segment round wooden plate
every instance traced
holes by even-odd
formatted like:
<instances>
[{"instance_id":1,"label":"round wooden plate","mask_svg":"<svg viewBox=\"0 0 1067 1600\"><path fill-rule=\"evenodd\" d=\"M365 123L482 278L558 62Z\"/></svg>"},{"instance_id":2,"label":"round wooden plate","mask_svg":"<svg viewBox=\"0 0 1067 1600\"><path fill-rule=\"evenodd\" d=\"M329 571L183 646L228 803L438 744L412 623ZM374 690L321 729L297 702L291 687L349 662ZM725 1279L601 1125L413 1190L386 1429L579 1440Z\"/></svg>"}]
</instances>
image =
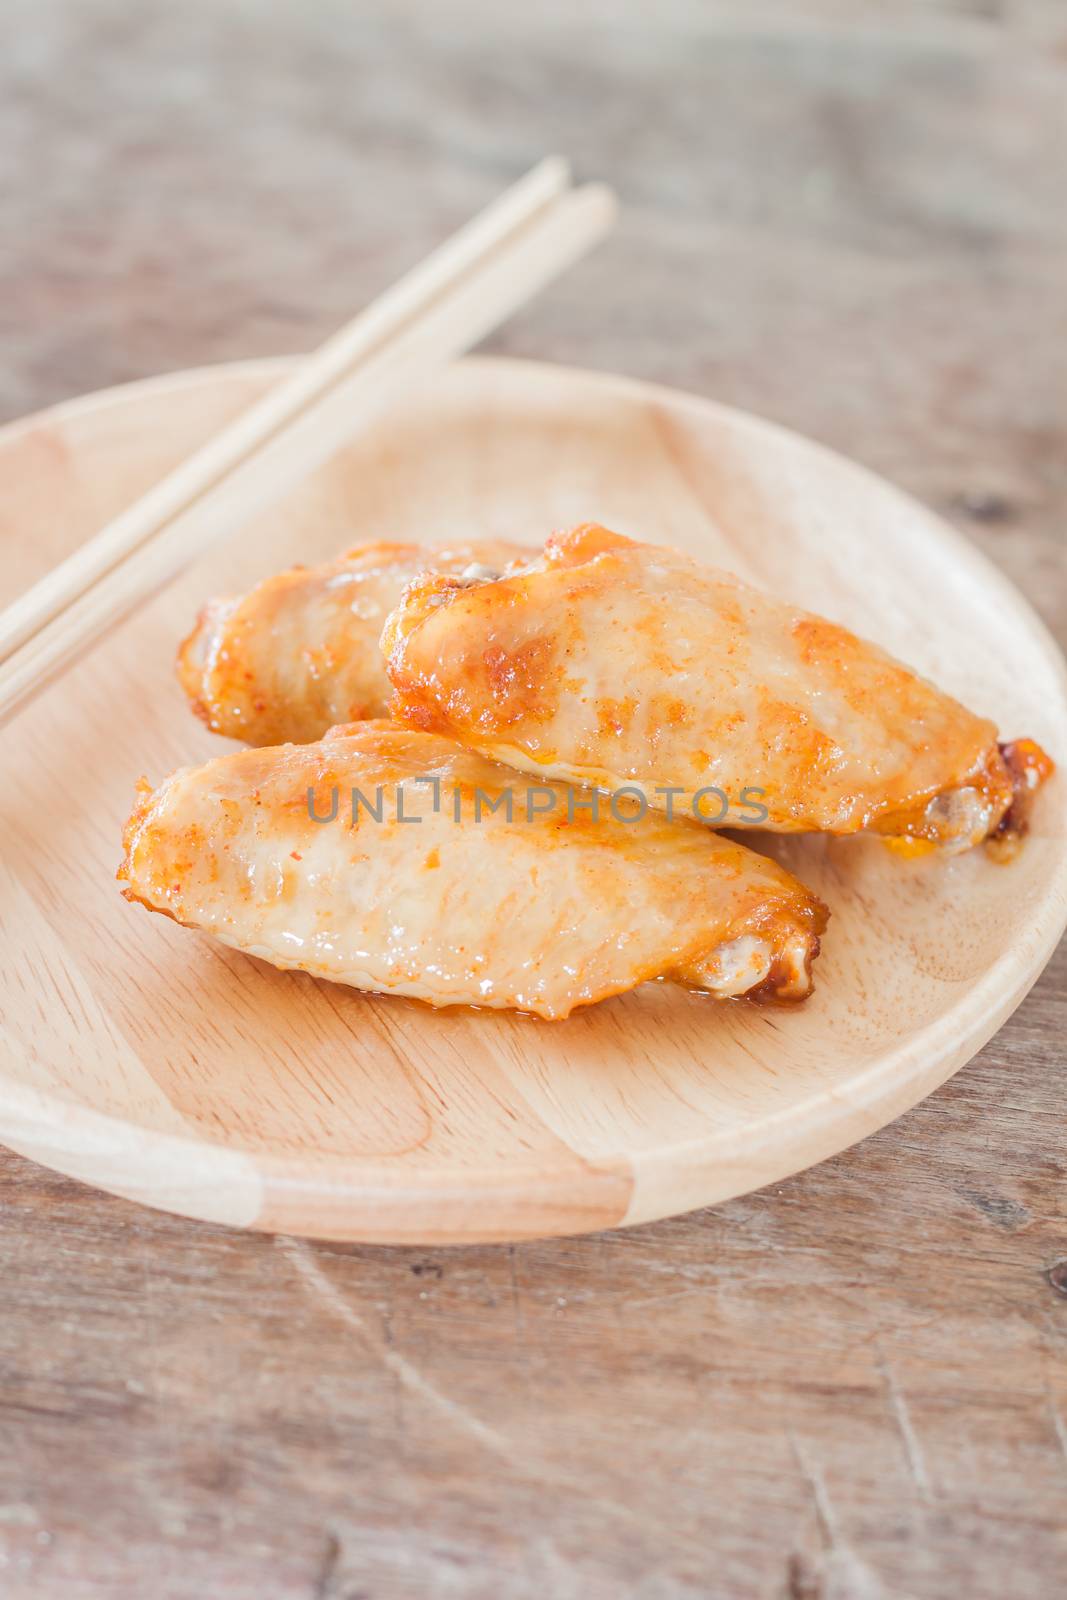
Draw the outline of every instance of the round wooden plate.
<instances>
[{"instance_id":1,"label":"round wooden plate","mask_svg":"<svg viewBox=\"0 0 1067 1600\"><path fill-rule=\"evenodd\" d=\"M227 748L192 718L172 677L173 652L204 596L244 586L282 563L315 561L367 538L446 540L489 535L539 542L553 528L587 519L692 551L875 639L1014 734L1034 735L1067 768L1067 689L1062 661L1037 619L1004 579L949 527L862 470L780 429L703 401L623 380L513 361L465 360L131 620L3 732L0 1137L14 1149L102 1188L199 1218L321 1237L408 1242L507 1240L633 1224L741 1194L829 1156L880 1127L939 1085L991 1036L1036 979L1067 920L1063 772L1042 793L1033 835L1014 865L996 865L983 854L903 862L874 841L765 840L833 908L813 1000L797 1010L761 1009L652 985L556 1024L501 1013L437 1012L275 970L124 902L113 879L135 782ZM2 602L12 597L260 393L283 364L256 363L167 377L67 404L0 433Z\"/></svg>"}]
</instances>

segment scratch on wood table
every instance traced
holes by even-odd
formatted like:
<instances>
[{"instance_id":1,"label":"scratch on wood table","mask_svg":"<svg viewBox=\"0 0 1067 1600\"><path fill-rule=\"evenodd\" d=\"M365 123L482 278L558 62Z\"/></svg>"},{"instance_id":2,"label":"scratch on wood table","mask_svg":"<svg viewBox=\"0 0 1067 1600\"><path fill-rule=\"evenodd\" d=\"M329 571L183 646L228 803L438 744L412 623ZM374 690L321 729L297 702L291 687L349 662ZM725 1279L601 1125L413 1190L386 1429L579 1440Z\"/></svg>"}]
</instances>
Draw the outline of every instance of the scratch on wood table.
<instances>
[{"instance_id":1,"label":"scratch on wood table","mask_svg":"<svg viewBox=\"0 0 1067 1600\"><path fill-rule=\"evenodd\" d=\"M303 1241L295 1238L278 1237L275 1241L303 1281L343 1323L357 1333L372 1356L393 1373L405 1387L434 1407L475 1440L510 1464L514 1462L514 1451L506 1439L460 1404L431 1384L412 1363L371 1333L364 1318L336 1288L317 1262L313 1248Z\"/></svg>"},{"instance_id":2,"label":"scratch on wood table","mask_svg":"<svg viewBox=\"0 0 1067 1600\"><path fill-rule=\"evenodd\" d=\"M889 1396L894 1417L897 1423L912 1477L922 1498L927 1499L931 1498L931 1489L923 1455L906 1403L889 1362L881 1355L879 1362L879 1369L883 1376Z\"/></svg>"}]
</instances>

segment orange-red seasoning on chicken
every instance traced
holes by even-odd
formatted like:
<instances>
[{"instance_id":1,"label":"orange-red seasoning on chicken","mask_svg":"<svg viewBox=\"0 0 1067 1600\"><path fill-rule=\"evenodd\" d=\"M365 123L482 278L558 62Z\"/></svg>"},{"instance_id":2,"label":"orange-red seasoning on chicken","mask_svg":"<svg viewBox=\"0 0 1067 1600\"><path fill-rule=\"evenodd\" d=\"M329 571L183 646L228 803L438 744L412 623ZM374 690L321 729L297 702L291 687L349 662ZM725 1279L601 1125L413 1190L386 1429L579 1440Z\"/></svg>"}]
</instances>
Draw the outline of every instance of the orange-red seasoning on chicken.
<instances>
[{"instance_id":1,"label":"orange-red seasoning on chicken","mask_svg":"<svg viewBox=\"0 0 1067 1600\"><path fill-rule=\"evenodd\" d=\"M777 864L692 821L671 822L655 810L625 822L570 806L564 785L529 785L518 774L435 735L371 722L335 730L321 743L238 751L195 769L181 769L152 793L142 794L123 834L126 852L119 874L127 897L270 962L370 990L415 997L437 1006L461 1004L520 1009L552 1020L660 975L717 995L804 999L827 914L820 901ZM382 822L348 804L353 789L372 797L382 792ZM329 816L334 788L342 796L331 821L317 822L312 815ZM499 806L475 816L479 793ZM403 815L420 821L398 821L398 792L403 789ZM532 816L525 796L542 790ZM457 792L462 802L458 823L451 799ZM498 803L511 791L511 814Z\"/></svg>"},{"instance_id":2,"label":"orange-red seasoning on chicken","mask_svg":"<svg viewBox=\"0 0 1067 1600\"><path fill-rule=\"evenodd\" d=\"M267 578L242 597L209 601L178 653L177 673L194 709L213 731L256 745L317 739L336 723L385 716L390 693L378 643L384 620L399 600L406 583L427 567L450 572L498 573L530 554L520 547L493 541L429 549L410 544L380 542L357 547L335 560L311 567L295 567Z\"/></svg>"},{"instance_id":3,"label":"orange-red seasoning on chicken","mask_svg":"<svg viewBox=\"0 0 1067 1600\"><path fill-rule=\"evenodd\" d=\"M769 815L763 825L776 831L875 832L959 849L1025 826L1026 804L1053 764L1030 740L999 747L994 723L975 715L879 649L839 626L779 602L676 551L639 543L590 524L550 538L541 557L493 582L472 582L447 575L415 579L385 626L382 642L395 691L393 716L457 738L470 747L529 772L614 789L628 783L642 789L651 804L689 809L701 788L715 785L736 804L743 790L758 787ZM637 702L632 715L616 715L620 692ZM524 663L538 662L537 684L531 689ZM722 822L752 820L733 811Z\"/></svg>"}]
</instances>

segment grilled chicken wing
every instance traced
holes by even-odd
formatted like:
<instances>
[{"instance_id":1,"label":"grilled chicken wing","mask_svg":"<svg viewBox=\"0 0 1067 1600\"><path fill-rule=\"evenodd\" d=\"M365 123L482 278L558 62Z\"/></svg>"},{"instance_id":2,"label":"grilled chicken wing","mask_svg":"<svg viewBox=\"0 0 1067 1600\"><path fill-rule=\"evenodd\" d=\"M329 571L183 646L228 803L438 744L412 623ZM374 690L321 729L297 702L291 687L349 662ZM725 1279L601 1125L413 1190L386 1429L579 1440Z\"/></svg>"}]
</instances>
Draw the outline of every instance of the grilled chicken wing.
<instances>
[{"instance_id":1,"label":"grilled chicken wing","mask_svg":"<svg viewBox=\"0 0 1067 1600\"><path fill-rule=\"evenodd\" d=\"M821 903L777 864L691 821L670 821L653 809L609 810L605 797L537 783L436 735L370 722L333 730L321 743L237 751L198 768L179 770L153 793L147 787L125 830L126 857L119 871L126 896L268 961L373 991L412 996L441 1007L458 1003L529 1011L551 1020L660 975L723 997L742 993L799 1000L811 990L811 966L827 914Z\"/></svg>"},{"instance_id":2,"label":"grilled chicken wing","mask_svg":"<svg viewBox=\"0 0 1067 1600\"><path fill-rule=\"evenodd\" d=\"M837 625L772 599L674 550L641 544L589 525L550 539L541 558L497 581L426 575L412 582L381 640L396 693L392 714L409 724L451 735L470 747L527 771L608 788L636 786L652 804L717 823L755 823L776 831L874 832L958 848L1023 827L1028 796L1052 770L1052 763L1031 740L998 747L994 723L976 716L878 649Z\"/></svg>"},{"instance_id":3,"label":"grilled chicken wing","mask_svg":"<svg viewBox=\"0 0 1067 1600\"><path fill-rule=\"evenodd\" d=\"M374 543L353 549L332 562L313 567L296 567L265 579L242 597L209 601L178 653L177 674L196 711L213 731L257 745L317 739L336 723L384 716L390 692L378 645L383 622L411 578L428 566L441 572L495 574L531 553L496 541L432 550L409 544Z\"/></svg>"}]
</instances>

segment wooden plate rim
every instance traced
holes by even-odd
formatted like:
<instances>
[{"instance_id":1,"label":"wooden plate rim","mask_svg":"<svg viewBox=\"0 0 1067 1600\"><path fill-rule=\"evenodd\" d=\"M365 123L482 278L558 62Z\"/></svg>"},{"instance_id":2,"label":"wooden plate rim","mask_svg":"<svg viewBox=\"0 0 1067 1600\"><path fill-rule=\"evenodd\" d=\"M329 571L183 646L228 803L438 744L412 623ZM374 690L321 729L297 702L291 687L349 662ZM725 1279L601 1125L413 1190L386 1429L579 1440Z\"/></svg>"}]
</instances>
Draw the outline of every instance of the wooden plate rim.
<instances>
[{"instance_id":1,"label":"wooden plate rim","mask_svg":"<svg viewBox=\"0 0 1067 1600\"><path fill-rule=\"evenodd\" d=\"M313 1170L302 1156L270 1156L270 1173L260 1172L261 1153L189 1134L151 1129L57 1093L0 1078L0 1110L40 1136L4 1134L10 1146L77 1178L83 1174L47 1155L49 1126L63 1126L66 1156L72 1131L86 1136L75 1153L90 1156L101 1140L125 1142L134 1136L150 1151L195 1157L201 1172L189 1189L204 1188L204 1205L182 1202L182 1213L211 1219L227 1209L212 1203L211 1185L226 1182L236 1161L274 1192L343 1201L352 1211L352 1232L330 1236L358 1238L360 1218L398 1207L405 1212L412 1201L490 1202L495 1194L513 1204L529 1204L531 1185L545 1184L547 1200L565 1209L575 1173L537 1164L404 1175L402 1190L390 1168L330 1152L315 1153ZM849 1080L850 1113L864 1122L863 1138L926 1097L971 1058L1015 1010L1039 976L1067 925L1067 855L1062 850L1036 901L1025 963L1016 949L1006 950L946 1011ZM820 455L839 472L851 473L932 526L937 536L1030 635L1058 688L1055 715L1067 736L1067 664L1049 630L1009 579L951 524L876 473L787 427L699 395L623 375L512 357L465 357L464 368L537 373L598 389L602 395L720 418L756 437ZM584 1194L598 1177L615 1187L628 1171L633 1185L650 1180L648 1202L629 1209L620 1224L650 1221L676 1208L655 1206L656 1176L676 1181L680 1166L706 1189L705 1205L742 1192L729 1178L729 1145L736 1145L737 1132L719 1128L635 1158L628 1154L585 1162ZM839 1089L828 1088L761 1118L759 1140L764 1187L855 1144L855 1119L846 1138L832 1112L844 1098ZM153 397L225 375L240 379L282 375L298 358L270 357L177 370L78 396L0 426L0 445L47 422L60 424L125 403L140 394ZM93 1175L88 1181L111 1192L173 1209L141 1190ZM464 1235L469 1242L491 1236L474 1228ZM245 1225L280 1231L253 1216ZM727 1162L719 1183L714 1169L725 1155ZM795 1147L803 1144L805 1157L798 1164Z\"/></svg>"}]
</instances>

